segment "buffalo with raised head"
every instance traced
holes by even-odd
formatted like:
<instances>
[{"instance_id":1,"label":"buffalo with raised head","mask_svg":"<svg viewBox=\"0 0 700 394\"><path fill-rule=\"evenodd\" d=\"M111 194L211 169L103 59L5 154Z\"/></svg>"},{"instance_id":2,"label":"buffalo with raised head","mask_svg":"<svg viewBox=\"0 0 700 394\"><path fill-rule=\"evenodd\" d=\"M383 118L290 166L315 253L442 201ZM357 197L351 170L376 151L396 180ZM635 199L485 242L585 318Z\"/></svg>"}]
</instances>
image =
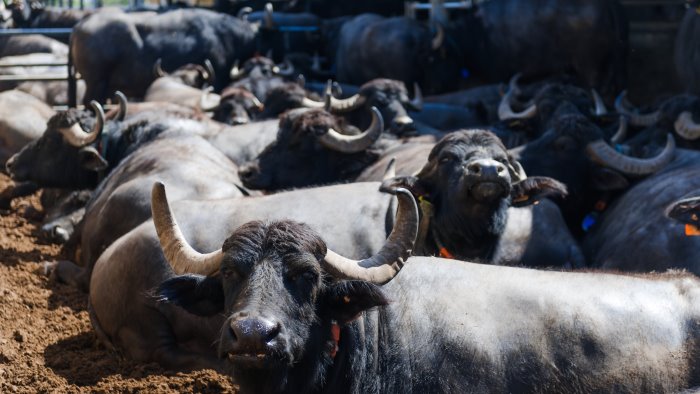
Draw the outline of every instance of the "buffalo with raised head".
<instances>
[{"instance_id":1,"label":"buffalo with raised head","mask_svg":"<svg viewBox=\"0 0 700 394\"><path fill-rule=\"evenodd\" d=\"M549 195L566 196L566 188L558 182L544 177L527 178L520 164L511 156L497 136L487 130L462 130L448 134L433 147L424 166L416 175L402 176L384 181L383 188L388 190L398 187L408 188L421 202L422 224L415 252L421 255L437 255L464 260L489 262L496 264L521 264L527 266L558 266L581 267L585 264L582 254L568 230L556 205L548 200L538 201ZM526 206L539 201L538 205L531 207Z\"/></svg>"},{"instance_id":2,"label":"buffalo with raised head","mask_svg":"<svg viewBox=\"0 0 700 394\"><path fill-rule=\"evenodd\" d=\"M560 392L607 391L613 387L635 392L677 391L700 383L695 367L700 284L694 276L658 275L645 278L596 273L562 273L474 264L443 259L407 256L419 225L415 204L405 191L399 191L399 217L396 230L379 253L359 262L336 255L312 227L289 221L247 223L243 226L231 225L221 218L209 222L204 233L183 217L183 209L170 210L162 186L155 186L153 200L154 224L144 225L114 243L99 260L94 272L89 304L92 325L103 343L140 361L156 361L172 370L211 368L230 373L243 392L467 392L471 391L536 392L547 390ZM212 239L205 241L194 234L208 234Z\"/></svg>"}]
</instances>

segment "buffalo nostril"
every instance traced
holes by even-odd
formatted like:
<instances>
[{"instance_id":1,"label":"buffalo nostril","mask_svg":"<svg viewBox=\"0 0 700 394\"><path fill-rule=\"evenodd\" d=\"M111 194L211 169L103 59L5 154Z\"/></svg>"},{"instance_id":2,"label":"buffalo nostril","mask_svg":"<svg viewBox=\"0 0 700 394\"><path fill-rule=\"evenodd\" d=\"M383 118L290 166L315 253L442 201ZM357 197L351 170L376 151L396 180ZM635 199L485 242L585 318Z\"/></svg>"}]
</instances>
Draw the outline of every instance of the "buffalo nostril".
<instances>
[{"instance_id":1,"label":"buffalo nostril","mask_svg":"<svg viewBox=\"0 0 700 394\"><path fill-rule=\"evenodd\" d=\"M481 167L479 164L473 163L475 164L470 164L467 168L469 172L476 174L479 174L481 171Z\"/></svg>"},{"instance_id":2,"label":"buffalo nostril","mask_svg":"<svg viewBox=\"0 0 700 394\"><path fill-rule=\"evenodd\" d=\"M239 170L239 176L243 179L248 179L252 177L254 175L255 171L253 166L249 166L248 165L241 167Z\"/></svg>"},{"instance_id":3,"label":"buffalo nostril","mask_svg":"<svg viewBox=\"0 0 700 394\"><path fill-rule=\"evenodd\" d=\"M498 166L497 167L497 173L502 173L505 169L505 167L501 165L500 165Z\"/></svg>"}]
</instances>

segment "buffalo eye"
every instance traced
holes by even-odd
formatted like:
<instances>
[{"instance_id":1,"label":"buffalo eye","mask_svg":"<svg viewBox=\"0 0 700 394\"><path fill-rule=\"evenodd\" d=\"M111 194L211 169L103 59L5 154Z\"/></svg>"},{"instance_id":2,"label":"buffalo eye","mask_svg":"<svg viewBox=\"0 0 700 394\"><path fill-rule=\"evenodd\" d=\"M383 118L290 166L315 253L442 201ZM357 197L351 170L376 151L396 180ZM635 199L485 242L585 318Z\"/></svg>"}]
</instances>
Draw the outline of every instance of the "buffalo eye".
<instances>
[{"instance_id":1,"label":"buffalo eye","mask_svg":"<svg viewBox=\"0 0 700 394\"><path fill-rule=\"evenodd\" d=\"M229 267L230 268L223 268L220 270L221 274L222 277L227 280L234 280L238 279L238 273L233 269Z\"/></svg>"},{"instance_id":2,"label":"buffalo eye","mask_svg":"<svg viewBox=\"0 0 700 394\"><path fill-rule=\"evenodd\" d=\"M451 162L455 159L454 155L450 154L443 154L439 159L439 163L442 164L446 164Z\"/></svg>"},{"instance_id":3,"label":"buffalo eye","mask_svg":"<svg viewBox=\"0 0 700 394\"><path fill-rule=\"evenodd\" d=\"M554 141L554 149L558 151L568 151L575 150L577 146L576 142L573 137L567 136L563 136L558 138Z\"/></svg>"}]
</instances>

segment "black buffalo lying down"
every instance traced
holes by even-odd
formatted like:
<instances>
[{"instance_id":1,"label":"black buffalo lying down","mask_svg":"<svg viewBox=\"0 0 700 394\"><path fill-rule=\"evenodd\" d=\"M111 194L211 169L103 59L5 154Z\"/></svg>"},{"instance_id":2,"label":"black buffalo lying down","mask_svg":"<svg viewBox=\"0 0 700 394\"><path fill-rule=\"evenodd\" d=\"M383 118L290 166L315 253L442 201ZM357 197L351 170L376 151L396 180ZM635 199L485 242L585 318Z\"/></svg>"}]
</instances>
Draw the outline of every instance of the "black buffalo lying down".
<instances>
[{"instance_id":1,"label":"black buffalo lying down","mask_svg":"<svg viewBox=\"0 0 700 394\"><path fill-rule=\"evenodd\" d=\"M231 372L243 392L632 392L668 392L700 384L697 363L700 283L696 278L679 274L638 277L597 273L567 273L475 264L435 258L407 257L418 229L418 217L414 199L405 190L398 190L399 210L396 227L379 254L359 262L341 257L326 248L324 241L306 225L288 221L252 222L230 230L219 251L199 254L186 242L169 208L162 185L154 186L153 211L162 253L154 234L132 233L111 246L95 270L90 298L91 320L102 341L125 350L133 358L158 361L176 369L209 367ZM137 282L146 288L126 293L124 284ZM139 258L121 262L122 252L135 253ZM135 313L147 313L158 318L145 319Z\"/></svg>"}]
</instances>

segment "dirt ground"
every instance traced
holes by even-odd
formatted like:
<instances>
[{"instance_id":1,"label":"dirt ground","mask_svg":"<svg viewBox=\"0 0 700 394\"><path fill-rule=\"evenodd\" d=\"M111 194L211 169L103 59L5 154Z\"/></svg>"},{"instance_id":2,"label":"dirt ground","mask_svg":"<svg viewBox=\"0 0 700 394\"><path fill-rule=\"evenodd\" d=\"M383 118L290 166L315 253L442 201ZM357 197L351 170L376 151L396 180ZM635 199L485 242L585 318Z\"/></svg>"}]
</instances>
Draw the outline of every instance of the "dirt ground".
<instances>
[{"instance_id":1,"label":"dirt ground","mask_svg":"<svg viewBox=\"0 0 700 394\"><path fill-rule=\"evenodd\" d=\"M55 260L60 248L41 239L38 234L41 207L38 194L14 201L9 211L0 211L0 393L66 393L79 392L102 393L160 393L164 392L229 393L235 391L235 387L227 377L208 370L189 373L177 373L164 370L156 364L137 364L107 350L97 342L86 311L87 295L71 287L48 279L43 273L43 262ZM0 191L12 182L5 175L0 173Z\"/></svg>"}]
</instances>

